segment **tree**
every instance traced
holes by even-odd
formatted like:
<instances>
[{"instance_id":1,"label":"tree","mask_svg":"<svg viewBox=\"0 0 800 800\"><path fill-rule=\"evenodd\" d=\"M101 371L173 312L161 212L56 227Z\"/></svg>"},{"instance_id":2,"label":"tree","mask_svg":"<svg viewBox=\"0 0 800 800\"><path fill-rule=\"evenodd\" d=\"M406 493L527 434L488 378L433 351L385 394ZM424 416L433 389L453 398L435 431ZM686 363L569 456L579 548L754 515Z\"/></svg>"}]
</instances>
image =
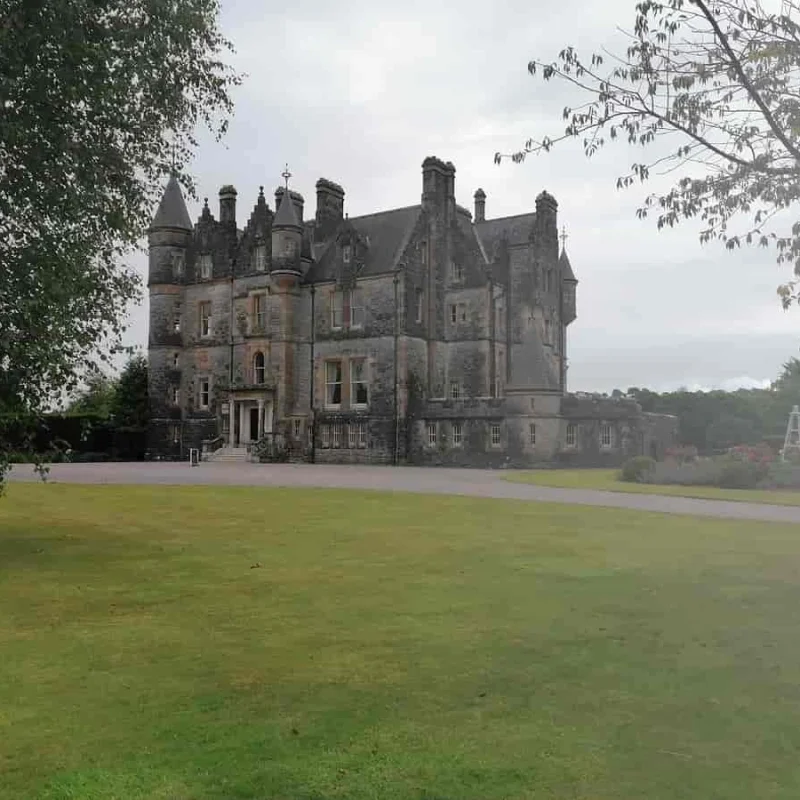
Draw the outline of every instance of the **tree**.
<instances>
[{"instance_id":1,"label":"tree","mask_svg":"<svg viewBox=\"0 0 800 800\"><path fill-rule=\"evenodd\" d=\"M729 249L743 244L775 245L777 262L793 264L795 278L800 276L800 222L782 214L800 198L800 27L790 16L798 7L788 0L783 0L780 13L767 12L759 0L646 0L638 3L627 49L623 54L610 54L611 69L605 68L606 55L597 52L585 59L567 45L553 62L533 60L528 64L529 73L571 84L582 98L580 105L563 109L566 128L560 135L529 140L521 151L507 156L520 163L529 153L546 152L563 140L582 138L585 154L590 157L609 142L623 141L646 149L650 155L617 179L618 188L645 181L657 171L682 173L669 191L647 196L637 214L643 218L656 209L658 229L698 217L703 223L701 241L721 239ZM798 298L794 278L778 289L785 307ZM736 216L746 220L741 228L729 230L729 224Z\"/></svg>"},{"instance_id":2,"label":"tree","mask_svg":"<svg viewBox=\"0 0 800 800\"><path fill-rule=\"evenodd\" d=\"M86 378L86 386L67 407L67 414L82 414L89 413L104 417L110 417L117 390L117 382L104 373L97 372Z\"/></svg>"},{"instance_id":3,"label":"tree","mask_svg":"<svg viewBox=\"0 0 800 800\"><path fill-rule=\"evenodd\" d=\"M146 357L140 354L129 360L116 383L115 390L111 406L111 413L116 424L121 427L134 428L146 428L148 422L149 412L148 389L148 370Z\"/></svg>"},{"instance_id":4,"label":"tree","mask_svg":"<svg viewBox=\"0 0 800 800\"><path fill-rule=\"evenodd\" d=\"M119 341L126 304L139 295L139 281L122 262L144 233L165 173L173 169L191 192L192 184L182 168L195 148L198 124L220 136L224 133L231 108L229 89L241 80L220 58L231 47L217 28L218 0L81 0L0 0L0 323L0 413L29 414L40 411L56 391L74 391L79 374L103 361ZM7 463L0 437L0 488Z\"/></svg>"}]
</instances>

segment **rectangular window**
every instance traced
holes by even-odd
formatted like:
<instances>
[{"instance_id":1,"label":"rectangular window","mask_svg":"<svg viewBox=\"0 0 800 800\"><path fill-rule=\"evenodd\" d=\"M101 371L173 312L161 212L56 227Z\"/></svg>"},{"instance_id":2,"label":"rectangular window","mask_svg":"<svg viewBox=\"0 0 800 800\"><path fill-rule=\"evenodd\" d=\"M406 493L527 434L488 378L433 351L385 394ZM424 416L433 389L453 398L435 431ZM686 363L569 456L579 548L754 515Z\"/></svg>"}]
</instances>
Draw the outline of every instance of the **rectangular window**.
<instances>
[{"instance_id":1,"label":"rectangular window","mask_svg":"<svg viewBox=\"0 0 800 800\"><path fill-rule=\"evenodd\" d=\"M530 398L530 408L533 412L535 409L535 398Z\"/></svg>"},{"instance_id":2,"label":"rectangular window","mask_svg":"<svg viewBox=\"0 0 800 800\"><path fill-rule=\"evenodd\" d=\"M463 439L463 426L461 422L454 422L452 425L452 440L453 446L461 446Z\"/></svg>"},{"instance_id":3,"label":"rectangular window","mask_svg":"<svg viewBox=\"0 0 800 800\"><path fill-rule=\"evenodd\" d=\"M212 277L213 265L212 255L207 253L199 255L199 270L200 278L206 280L210 279Z\"/></svg>"},{"instance_id":4,"label":"rectangular window","mask_svg":"<svg viewBox=\"0 0 800 800\"><path fill-rule=\"evenodd\" d=\"M576 444L576 426L571 423L567 425L566 434L566 445L569 447L574 447Z\"/></svg>"},{"instance_id":5,"label":"rectangular window","mask_svg":"<svg viewBox=\"0 0 800 800\"><path fill-rule=\"evenodd\" d=\"M173 276L176 278L182 278L185 270L185 257L183 252L178 252L173 255L172 265L173 267Z\"/></svg>"},{"instance_id":6,"label":"rectangular window","mask_svg":"<svg viewBox=\"0 0 800 800\"><path fill-rule=\"evenodd\" d=\"M344 245L342 249L342 257L343 263L350 263L351 259L351 245Z\"/></svg>"},{"instance_id":7,"label":"rectangular window","mask_svg":"<svg viewBox=\"0 0 800 800\"><path fill-rule=\"evenodd\" d=\"M173 332L180 333L181 329L181 319L182 313L180 305L177 305L173 312L172 325Z\"/></svg>"},{"instance_id":8,"label":"rectangular window","mask_svg":"<svg viewBox=\"0 0 800 800\"><path fill-rule=\"evenodd\" d=\"M262 293L253 295L253 315L252 320L253 330L259 332L265 331L266 327L266 295Z\"/></svg>"},{"instance_id":9,"label":"rectangular window","mask_svg":"<svg viewBox=\"0 0 800 800\"><path fill-rule=\"evenodd\" d=\"M172 404L176 406L180 404L180 390L178 386L173 386L171 392L171 398Z\"/></svg>"},{"instance_id":10,"label":"rectangular window","mask_svg":"<svg viewBox=\"0 0 800 800\"><path fill-rule=\"evenodd\" d=\"M342 361L330 361L325 363L326 399L326 405L331 406L337 406L341 405L342 399Z\"/></svg>"},{"instance_id":11,"label":"rectangular window","mask_svg":"<svg viewBox=\"0 0 800 800\"><path fill-rule=\"evenodd\" d=\"M458 317L458 309L456 304L451 304L450 309L450 319L452 324L456 324Z\"/></svg>"},{"instance_id":12,"label":"rectangular window","mask_svg":"<svg viewBox=\"0 0 800 800\"><path fill-rule=\"evenodd\" d=\"M458 400L461 396L461 389L459 381L452 380L450 383L450 395L451 399Z\"/></svg>"},{"instance_id":13,"label":"rectangular window","mask_svg":"<svg viewBox=\"0 0 800 800\"><path fill-rule=\"evenodd\" d=\"M612 447L613 439L613 433L611 425L605 424L601 426L601 448L608 448Z\"/></svg>"},{"instance_id":14,"label":"rectangular window","mask_svg":"<svg viewBox=\"0 0 800 800\"><path fill-rule=\"evenodd\" d=\"M342 427L343 427L341 423L334 423L332 427L332 448L341 448L342 444Z\"/></svg>"},{"instance_id":15,"label":"rectangular window","mask_svg":"<svg viewBox=\"0 0 800 800\"><path fill-rule=\"evenodd\" d=\"M415 292L416 320L417 323L422 323L423 319L424 301L424 295L422 289L416 289Z\"/></svg>"},{"instance_id":16,"label":"rectangular window","mask_svg":"<svg viewBox=\"0 0 800 800\"><path fill-rule=\"evenodd\" d=\"M173 444L177 444L179 442L180 434L180 430L179 425L175 424L170 426L171 433L171 437Z\"/></svg>"},{"instance_id":17,"label":"rectangular window","mask_svg":"<svg viewBox=\"0 0 800 800\"><path fill-rule=\"evenodd\" d=\"M459 318L461 322L466 322L467 318L467 309L466 304L462 303L458 303L458 308Z\"/></svg>"},{"instance_id":18,"label":"rectangular window","mask_svg":"<svg viewBox=\"0 0 800 800\"><path fill-rule=\"evenodd\" d=\"M427 424L427 441L429 446L434 446L437 442L437 423L433 422Z\"/></svg>"},{"instance_id":19,"label":"rectangular window","mask_svg":"<svg viewBox=\"0 0 800 800\"><path fill-rule=\"evenodd\" d=\"M529 443L532 445L536 445L536 423L529 423Z\"/></svg>"},{"instance_id":20,"label":"rectangular window","mask_svg":"<svg viewBox=\"0 0 800 800\"><path fill-rule=\"evenodd\" d=\"M544 334L545 344L551 344L551 321L548 319L544 319Z\"/></svg>"},{"instance_id":21,"label":"rectangular window","mask_svg":"<svg viewBox=\"0 0 800 800\"><path fill-rule=\"evenodd\" d=\"M331 327L335 329L340 329L343 325L344 314L343 301L343 293L337 290L331 293Z\"/></svg>"},{"instance_id":22,"label":"rectangular window","mask_svg":"<svg viewBox=\"0 0 800 800\"><path fill-rule=\"evenodd\" d=\"M295 419L293 423L294 429L294 438L299 439L301 435L301 420Z\"/></svg>"},{"instance_id":23,"label":"rectangular window","mask_svg":"<svg viewBox=\"0 0 800 800\"><path fill-rule=\"evenodd\" d=\"M357 443L357 423L351 422L348 427L348 447L352 449L356 447Z\"/></svg>"},{"instance_id":24,"label":"rectangular window","mask_svg":"<svg viewBox=\"0 0 800 800\"><path fill-rule=\"evenodd\" d=\"M364 359L351 360L350 366L351 378L351 394L350 401L353 406L366 406L368 403L368 386L366 376L366 363Z\"/></svg>"},{"instance_id":25,"label":"rectangular window","mask_svg":"<svg viewBox=\"0 0 800 800\"><path fill-rule=\"evenodd\" d=\"M421 261L423 266L427 266L428 260L427 243L424 239L420 244Z\"/></svg>"},{"instance_id":26,"label":"rectangular window","mask_svg":"<svg viewBox=\"0 0 800 800\"><path fill-rule=\"evenodd\" d=\"M255 269L259 272L265 272L267 268L267 250L265 245L258 245L255 250Z\"/></svg>"},{"instance_id":27,"label":"rectangular window","mask_svg":"<svg viewBox=\"0 0 800 800\"><path fill-rule=\"evenodd\" d=\"M367 426L366 422L357 422L358 436L358 447L363 448L367 448Z\"/></svg>"},{"instance_id":28,"label":"rectangular window","mask_svg":"<svg viewBox=\"0 0 800 800\"><path fill-rule=\"evenodd\" d=\"M331 432L329 424L325 423L320 426L320 438L322 446L329 449L331 442Z\"/></svg>"},{"instance_id":29,"label":"rectangular window","mask_svg":"<svg viewBox=\"0 0 800 800\"><path fill-rule=\"evenodd\" d=\"M352 290L349 295L349 299L350 315L349 324L351 328L358 328L362 327L364 320L364 309L362 305L361 294L360 290Z\"/></svg>"},{"instance_id":30,"label":"rectangular window","mask_svg":"<svg viewBox=\"0 0 800 800\"><path fill-rule=\"evenodd\" d=\"M490 429L491 437L491 443L492 447L499 447L501 444L501 426L498 424L492 424Z\"/></svg>"},{"instance_id":31,"label":"rectangular window","mask_svg":"<svg viewBox=\"0 0 800 800\"><path fill-rule=\"evenodd\" d=\"M207 301L199 303L199 332L201 337L207 337L211 335L211 303Z\"/></svg>"},{"instance_id":32,"label":"rectangular window","mask_svg":"<svg viewBox=\"0 0 800 800\"><path fill-rule=\"evenodd\" d=\"M208 409L210 404L210 380L207 378L201 378L199 381L199 391L198 404L201 409Z\"/></svg>"},{"instance_id":33,"label":"rectangular window","mask_svg":"<svg viewBox=\"0 0 800 800\"><path fill-rule=\"evenodd\" d=\"M174 353L173 356L173 369L178 369L180 365L180 357L179 353Z\"/></svg>"},{"instance_id":34,"label":"rectangular window","mask_svg":"<svg viewBox=\"0 0 800 800\"><path fill-rule=\"evenodd\" d=\"M456 262L451 262L451 278L453 282L462 282L464 278L464 270L462 265Z\"/></svg>"}]
</instances>

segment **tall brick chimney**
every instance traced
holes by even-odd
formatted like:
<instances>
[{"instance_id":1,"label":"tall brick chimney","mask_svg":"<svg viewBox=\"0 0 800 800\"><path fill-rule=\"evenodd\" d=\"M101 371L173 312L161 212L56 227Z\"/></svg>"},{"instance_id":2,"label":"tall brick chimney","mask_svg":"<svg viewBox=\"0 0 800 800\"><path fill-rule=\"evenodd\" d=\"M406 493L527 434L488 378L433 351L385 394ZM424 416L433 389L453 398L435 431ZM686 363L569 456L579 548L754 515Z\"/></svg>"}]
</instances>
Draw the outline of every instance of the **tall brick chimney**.
<instances>
[{"instance_id":1,"label":"tall brick chimney","mask_svg":"<svg viewBox=\"0 0 800 800\"><path fill-rule=\"evenodd\" d=\"M344 189L338 184L321 177L316 184L316 216L315 239L324 240L330 237L343 219L344 213Z\"/></svg>"},{"instance_id":2,"label":"tall brick chimney","mask_svg":"<svg viewBox=\"0 0 800 800\"><path fill-rule=\"evenodd\" d=\"M485 222L485 210L486 194L482 188L478 188L474 195L474 223Z\"/></svg>"}]
</instances>

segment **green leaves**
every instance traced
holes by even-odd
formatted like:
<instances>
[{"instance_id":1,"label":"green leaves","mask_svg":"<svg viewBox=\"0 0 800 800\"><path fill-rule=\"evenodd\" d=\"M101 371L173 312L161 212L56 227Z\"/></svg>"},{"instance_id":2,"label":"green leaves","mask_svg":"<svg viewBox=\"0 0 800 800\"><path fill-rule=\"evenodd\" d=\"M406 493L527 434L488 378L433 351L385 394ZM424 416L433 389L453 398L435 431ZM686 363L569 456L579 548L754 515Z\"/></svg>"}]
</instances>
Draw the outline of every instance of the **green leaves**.
<instances>
[{"instance_id":1,"label":"green leaves","mask_svg":"<svg viewBox=\"0 0 800 800\"><path fill-rule=\"evenodd\" d=\"M139 280L124 262L146 229L165 173L169 172L174 154L179 172L195 147L198 123L221 137L231 108L229 89L240 80L222 60L230 46L217 29L218 0L51 0L46 3L0 0L0 343L0 404L14 402L29 410L39 410L62 391L74 389L78 372L96 365L118 345L127 304L141 293Z\"/></svg>"},{"instance_id":2,"label":"green leaves","mask_svg":"<svg viewBox=\"0 0 800 800\"><path fill-rule=\"evenodd\" d=\"M613 55L613 69L602 74L603 55L594 53L586 61L570 46L563 48L555 62L530 61L528 72L571 84L583 92L587 100L576 109L564 109L565 128L561 136L533 138L509 158L518 164L530 153L546 152L564 140L580 138L588 158L609 142L622 141L649 149L653 155L647 163L635 163L630 173L618 177L617 188L625 188L659 173L676 172L679 176L670 192L646 199L638 215L644 218L649 208L658 207L657 228L670 227L687 218L699 218L705 223L700 241L719 239L730 249L745 242L762 246L775 245L776 261L789 264L800 277L800 230L781 234L778 225L787 225L786 215L779 214L800 200L800 26L789 17L766 10L757 0L719 0L710 6L705 0L668 0L662 3L646 0L637 4L630 44L623 55ZM786 303L798 298L792 280L778 292ZM729 234L728 225L737 219L742 229ZM698 179L684 176L697 174L698 164L706 173ZM682 140L677 149L673 143L676 135ZM494 160L499 163L505 156L497 153Z\"/></svg>"}]
</instances>

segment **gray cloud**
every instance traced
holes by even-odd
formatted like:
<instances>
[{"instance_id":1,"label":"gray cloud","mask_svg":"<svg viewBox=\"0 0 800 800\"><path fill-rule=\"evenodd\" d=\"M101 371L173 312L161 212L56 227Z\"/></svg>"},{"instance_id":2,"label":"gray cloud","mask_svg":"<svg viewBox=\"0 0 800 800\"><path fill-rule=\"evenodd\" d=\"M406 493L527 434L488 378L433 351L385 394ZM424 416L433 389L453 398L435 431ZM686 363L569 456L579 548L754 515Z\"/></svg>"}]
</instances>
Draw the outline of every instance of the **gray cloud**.
<instances>
[{"instance_id":1,"label":"gray cloud","mask_svg":"<svg viewBox=\"0 0 800 800\"><path fill-rule=\"evenodd\" d=\"M420 164L430 153L455 162L457 202L471 208L473 191L481 185L487 193L487 216L501 216L529 211L543 187L559 199L561 220L569 230L568 251L579 280L579 315L569 332L570 387L586 390L645 385L657 388L730 386L771 380L797 347L797 311L782 313L774 289L788 277L763 249L728 253L720 245L699 246L696 225L658 233L653 220L638 221L634 212L647 191L668 181L618 192L614 181L642 154L617 146L587 161L577 141L518 165L493 165L493 153L516 151L528 137L561 132L561 107L576 102L576 95L557 84L546 84L526 73L529 58L555 59L559 48L570 43L587 50L618 46L623 39L615 28L632 20L632 5L626 0L587 4L571 0L533 7L528 2L412 2L402 5L376 0L338 4L316 1L268 10L254 0L224 4L222 25L237 49L232 63L249 76L235 94L236 108L228 136L220 145L205 135L192 169L200 193L215 206L218 186L232 181L239 189L239 217L246 217L262 183L270 196L287 161L296 186L313 203L314 182L323 175L345 185L347 210L353 215L418 202L421 186ZM129 342L145 344L147 302L132 311ZM138 256L135 263L144 275L147 259Z\"/></svg>"}]
</instances>

